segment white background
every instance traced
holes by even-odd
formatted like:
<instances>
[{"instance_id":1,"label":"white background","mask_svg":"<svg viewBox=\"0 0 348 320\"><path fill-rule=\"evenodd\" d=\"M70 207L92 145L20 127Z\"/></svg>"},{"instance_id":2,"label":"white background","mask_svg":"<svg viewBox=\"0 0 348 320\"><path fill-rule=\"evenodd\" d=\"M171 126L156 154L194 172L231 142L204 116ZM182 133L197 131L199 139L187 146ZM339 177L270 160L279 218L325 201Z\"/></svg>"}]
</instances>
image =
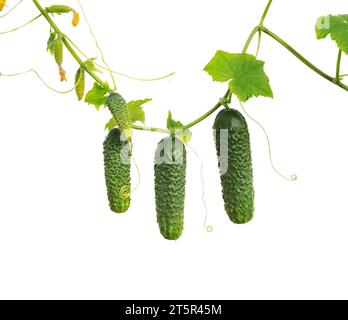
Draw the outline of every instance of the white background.
<instances>
[{"instance_id":1,"label":"white background","mask_svg":"<svg viewBox=\"0 0 348 320\"><path fill-rule=\"evenodd\" d=\"M347 254L348 226L347 191L348 169L347 135L348 93L317 76L271 39L264 36L260 54L275 94L275 99L251 99L245 108L267 128L273 144L274 162L284 174L298 173L298 183L288 182L275 175L270 166L266 141L261 129L249 121L252 140L256 195L255 221L245 226L232 225L224 211L212 133L213 117L195 127L191 144L203 159L210 223L215 227L212 234L206 233L203 226L205 212L201 199L200 163L191 151L189 155L184 235L178 242L168 242L161 237L156 221L153 185L153 159L156 146L163 134L136 132L134 140L135 154L141 173L141 185L132 198L132 209L125 215L111 214L108 208L103 172L102 142L106 134L103 129L110 116L107 110L97 111L91 106L76 102L74 95L58 95L48 90L32 75L0 79L0 298L135 299L223 299L348 298ZM178 74L170 80L150 83L137 82L117 77L119 91L128 99L155 98L147 107L147 125L165 126L167 112L171 108L174 117L187 124L213 106L226 90L226 85L213 82L202 70L218 49L239 53L253 26L257 24L267 0L192 0L188 1L148 0L109 1L82 0L110 64L117 70L141 77L152 77L174 71ZM265 24L287 40L327 72L334 74L337 51L336 45L328 40L316 41L314 30L316 18L323 14L347 13L347 1L337 0L284 1L276 0ZM60 84L53 58L44 50L50 29L45 21L40 20L23 30L0 37L0 72L11 73L35 67L52 86L63 89L72 84ZM84 22L74 30L70 15L56 18L57 23L93 57L98 55ZM0 19L0 30L6 30L32 18L37 12L31 0L26 2L6 19ZM66 55L65 67L72 81L77 67L74 61ZM344 56L343 71L348 72L348 59ZM60 1L77 8L77 1ZM53 2L41 0L44 6ZM10 6L16 1L8 0Z\"/></svg>"}]
</instances>

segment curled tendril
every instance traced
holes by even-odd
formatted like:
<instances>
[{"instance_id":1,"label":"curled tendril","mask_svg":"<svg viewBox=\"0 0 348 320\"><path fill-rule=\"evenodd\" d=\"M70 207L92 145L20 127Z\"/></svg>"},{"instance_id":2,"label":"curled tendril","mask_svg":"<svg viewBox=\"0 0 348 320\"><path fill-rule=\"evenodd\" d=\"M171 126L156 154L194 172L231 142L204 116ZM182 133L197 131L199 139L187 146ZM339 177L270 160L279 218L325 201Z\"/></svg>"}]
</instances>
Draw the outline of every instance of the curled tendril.
<instances>
[{"instance_id":1,"label":"curled tendril","mask_svg":"<svg viewBox=\"0 0 348 320\"><path fill-rule=\"evenodd\" d=\"M188 148L192 151L199 160L201 164L200 177L201 177L202 189L202 201L205 209L205 213L204 228L206 232L211 233L215 230L214 229L212 225L208 224L208 218L209 214L207 205L205 197L205 186L203 173L204 169L204 165L202 160L198 153L193 148L193 147L188 144L186 144Z\"/></svg>"},{"instance_id":2,"label":"curled tendril","mask_svg":"<svg viewBox=\"0 0 348 320\"><path fill-rule=\"evenodd\" d=\"M289 177L279 171L275 166L273 160L272 149L270 139L266 129L264 127L261 123L251 116L249 114L245 109L243 104L239 101L241 107L246 116L260 127L264 133L267 141L269 154L269 158L271 166L274 172L281 177L286 180L293 182L298 180L298 176L295 174L293 174Z\"/></svg>"},{"instance_id":3,"label":"curled tendril","mask_svg":"<svg viewBox=\"0 0 348 320\"><path fill-rule=\"evenodd\" d=\"M175 75L175 72L169 73L169 74L158 77L148 78L142 78L133 76L119 71L113 70L111 70L112 73L119 76L127 78L133 80L143 82L151 82L163 80L167 79ZM70 43L84 58L89 59L91 58L85 53L85 52L81 50L73 40L66 35L65 36L65 37ZM96 66L103 70L108 71L109 69L100 64L96 62L94 62L95 66Z\"/></svg>"},{"instance_id":4,"label":"curled tendril","mask_svg":"<svg viewBox=\"0 0 348 320\"><path fill-rule=\"evenodd\" d=\"M131 189L127 186L123 186L120 190L119 194L121 198L122 199L124 200L130 198L131 194Z\"/></svg>"},{"instance_id":5,"label":"curled tendril","mask_svg":"<svg viewBox=\"0 0 348 320\"><path fill-rule=\"evenodd\" d=\"M38 15L32 19L25 23L12 29L5 31L0 32L0 35L3 35L11 33L19 30L29 25L40 18L43 15L41 14Z\"/></svg>"},{"instance_id":6,"label":"curled tendril","mask_svg":"<svg viewBox=\"0 0 348 320\"><path fill-rule=\"evenodd\" d=\"M22 3L23 3L24 0L20 0L16 3L18 4L16 4L4 14L0 16L0 19L4 18L10 14L12 12Z\"/></svg>"},{"instance_id":7,"label":"curled tendril","mask_svg":"<svg viewBox=\"0 0 348 320\"><path fill-rule=\"evenodd\" d=\"M76 86L76 84L73 88L63 91L58 90L49 85L43 78L39 73L39 72L33 69L29 69L29 70L22 72L15 73L9 74L1 73L0 71L0 77L13 77L25 75L31 73L35 75L45 87L54 92L60 94L67 94L75 90Z\"/></svg>"},{"instance_id":8,"label":"curled tendril","mask_svg":"<svg viewBox=\"0 0 348 320\"><path fill-rule=\"evenodd\" d=\"M96 47L101 55L102 60L107 69L109 73L114 87L114 91L115 91L117 87L114 75L110 67L105 58L105 57L104 53L99 44L99 42L96 36L92 26L87 16L83 6L80 1L81 0L77 0L78 3L83 16L85 21L87 24L89 28L91 36L92 36L95 42ZM74 16L74 20L80 19L79 16Z\"/></svg>"}]
</instances>

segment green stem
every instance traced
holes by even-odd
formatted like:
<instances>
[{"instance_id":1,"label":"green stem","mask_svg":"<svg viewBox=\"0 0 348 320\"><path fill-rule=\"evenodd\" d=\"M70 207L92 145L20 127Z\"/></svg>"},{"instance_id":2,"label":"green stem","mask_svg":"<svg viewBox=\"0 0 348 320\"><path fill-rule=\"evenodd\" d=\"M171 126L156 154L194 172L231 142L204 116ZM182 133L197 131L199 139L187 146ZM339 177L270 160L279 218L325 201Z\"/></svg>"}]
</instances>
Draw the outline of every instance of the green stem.
<instances>
[{"instance_id":1,"label":"green stem","mask_svg":"<svg viewBox=\"0 0 348 320\"><path fill-rule=\"evenodd\" d=\"M286 42L278 36L265 27L261 27L260 30L278 42L309 68L327 80L336 85L347 91L348 91L348 86L340 82L337 82L336 79L327 74L323 71L317 67L308 60L292 47Z\"/></svg>"},{"instance_id":2,"label":"green stem","mask_svg":"<svg viewBox=\"0 0 348 320\"><path fill-rule=\"evenodd\" d=\"M244 47L242 52L243 54L247 53L249 47L254 37L259 30L259 26L256 26L252 31L249 36Z\"/></svg>"},{"instance_id":3,"label":"green stem","mask_svg":"<svg viewBox=\"0 0 348 320\"><path fill-rule=\"evenodd\" d=\"M336 77L334 78L322 71L308 60L286 42L278 36L265 27L263 25L270 8L273 0L269 0L258 26L253 29L249 36L243 49L243 53L246 53L256 33L260 34L259 35L258 51L259 50L261 37L262 32L268 35L283 46L297 58L312 70L327 80L347 91L348 91L348 86L344 84L340 81L340 70L342 54L340 50L337 62ZM38 2L38 0L33 0L35 5L48 22L53 30L61 37L66 48L83 69L99 84L104 87L108 88L109 92L112 93L112 91L106 83L104 82L85 64L74 50L71 43L69 42L69 38L64 36L64 35L57 26L48 14L46 10L44 10ZM229 104L231 100L231 92L229 88L224 97L211 109L202 116L186 125L183 129L186 130L198 124L210 116L222 106L225 106ZM139 130L164 133L170 133L170 131L166 129L133 125L134 129Z\"/></svg>"},{"instance_id":4,"label":"green stem","mask_svg":"<svg viewBox=\"0 0 348 320\"><path fill-rule=\"evenodd\" d=\"M37 0L33 0L34 4L45 18L50 25L53 30L61 37L64 44L67 49L73 57L84 70L99 84L103 87L108 88L109 93L113 92L104 81L103 81L86 65L74 50L61 31L58 27L54 22L45 9L39 4Z\"/></svg>"},{"instance_id":5,"label":"green stem","mask_svg":"<svg viewBox=\"0 0 348 320\"><path fill-rule=\"evenodd\" d=\"M340 74L341 64L342 54L342 50L339 50L338 55L336 69L336 79L335 77L336 82L340 82Z\"/></svg>"},{"instance_id":6,"label":"green stem","mask_svg":"<svg viewBox=\"0 0 348 320\"><path fill-rule=\"evenodd\" d=\"M273 0L269 0L268 4L267 5L260 21L259 26L260 27L262 27L264 23L266 17L272 4Z\"/></svg>"},{"instance_id":7,"label":"green stem","mask_svg":"<svg viewBox=\"0 0 348 320\"><path fill-rule=\"evenodd\" d=\"M191 128L204 120L210 116L218 109L225 104L221 101L220 101L211 109L206 113L197 119L193 121L185 126L184 126L183 130L187 130L187 129Z\"/></svg>"},{"instance_id":8,"label":"green stem","mask_svg":"<svg viewBox=\"0 0 348 320\"><path fill-rule=\"evenodd\" d=\"M170 134L170 131L166 129L157 128L153 127L145 127L134 125L133 124L132 128L138 130L144 131L157 132L162 133L166 133Z\"/></svg>"},{"instance_id":9,"label":"green stem","mask_svg":"<svg viewBox=\"0 0 348 320\"><path fill-rule=\"evenodd\" d=\"M258 43L256 57L258 54L260 49L261 41L261 36L262 34L260 30L263 25L268 13L273 1L274 0L269 0L269 1L264 11L260 21L259 25L254 28L251 32L244 47L242 52L243 54L247 53L249 47L256 33L258 33L259 37L258 38Z\"/></svg>"},{"instance_id":10,"label":"green stem","mask_svg":"<svg viewBox=\"0 0 348 320\"><path fill-rule=\"evenodd\" d=\"M256 55L256 59L258 57L261 46L262 34L262 33L259 29L258 34L258 40L256 53L255 57Z\"/></svg>"}]
</instances>

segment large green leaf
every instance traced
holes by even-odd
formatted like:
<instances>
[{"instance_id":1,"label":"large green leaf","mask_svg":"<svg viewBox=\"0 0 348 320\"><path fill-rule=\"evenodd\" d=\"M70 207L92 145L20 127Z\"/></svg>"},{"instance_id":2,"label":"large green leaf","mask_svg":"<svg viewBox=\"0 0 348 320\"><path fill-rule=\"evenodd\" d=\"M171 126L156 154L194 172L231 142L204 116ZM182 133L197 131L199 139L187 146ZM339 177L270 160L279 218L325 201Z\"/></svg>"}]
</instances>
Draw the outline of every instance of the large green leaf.
<instances>
[{"instance_id":1,"label":"large green leaf","mask_svg":"<svg viewBox=\"0 0 348 320\"><path fill-rule=\"evenodd\" d=\"M101 106L106 106L107 102L107 98L108 89L105 87L100 86L98 83L94 83L93 87L87 94L85 98L85 102L89 104L91 104L95 106L97 110L99 110Z\"/></svg>"},{"instance_id":2,"label":"large green leaf","mask_svg":"<svg viewBox=\"0 0 348 320\"><path fill-rule=\"evenodd\" d=\"M128 110L131 121L134 123L138 121L144 124L145 122L145 113L143 109L143 105L153 100L151 99L143 99L145 100L140 100L132 101L128 103Z\"/></svg>"},{"instance_id":3,"label":"large green leaf","mask_svg":"<svg viewBox=\"0 0 348 320\"><path fill-rule=\"evenodd\" d=\"M232 93L236 94L239 99L244 102L253 96L258 97L258 96L273 97L273 93L269 83L269 79L265 73L264 68L264 62L256 59L255 56L248 54L234 54L222 51L218 51L214 57L205 68L204 70L210 74L214 81L225 82L230 80L230 89Z\"/></svg>"}]
</instances>

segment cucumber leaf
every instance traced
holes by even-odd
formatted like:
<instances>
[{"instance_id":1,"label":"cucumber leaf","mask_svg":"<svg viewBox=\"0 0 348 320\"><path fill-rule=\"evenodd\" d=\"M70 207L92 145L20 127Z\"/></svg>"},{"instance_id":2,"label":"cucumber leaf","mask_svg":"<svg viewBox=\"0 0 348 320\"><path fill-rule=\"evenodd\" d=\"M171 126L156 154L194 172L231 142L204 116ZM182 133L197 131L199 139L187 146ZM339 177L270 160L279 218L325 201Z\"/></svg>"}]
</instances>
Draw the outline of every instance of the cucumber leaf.
<instances>
[{"instance_id":1,"label":"cucumber leaf","mask_svg":"<svg viewBox=\"0 0 348 320\"><path fill-rule=\"evenodd\" d=\"M184 129L184 125L179 121L174 120L172 116L172 114L169 110L167 121L167 129L178 138L182 140L185 143L191 142L190 141L192 137L192 132L188 129Z\"/></svg>"},{"instance_id":2,"label":"cucumber leaf","mask_svg":"<svg viewBox=\"0 0 348 320\"><path fill-rule=\"evenodd\" d=\"M86 67L90 69L91 71L96 72L102 73L102 71L98 69L94 62L96 59L97 58L92 58L85 61L85 63Z\"/></svg>"},{"instance_id":3,"label":"cucumber leaf","mask_svg":"<svg viewBox=\"0 0 348 320\"><path fill-rule=\"evenodd\" d=\"M137 122L138 121L144 124L145 122L145 113L143 109L143 105L153 100L151 99L143 99L145 100L140 100L132 101L128 103L128 109L130 118L133 123Z\"/></svg>"},{"instance_id":4,"label":"cucumber leaf","mask_svg":"<svg viewBox=\"0 0 348 320\"><path fill-rule=\"evenodd\" d=\"M47 52L48 50L51 54L52 56L54 53L54 44L57 38L57 33L55 32L51 32L49 38L47 42Z\"/></svg>"},{"instance_id":5,"label":"cucumber leaf","mask_svg":"<svg viewBox=\"0 0 348 320\"><path fill-rule=\"evenodd\" d=\"M109 130L110 131L117 126L116 120L113 118L112 118L106 123L105 128L105 130Z\"/></svg>"},{"instance_id":6,"label":"cucumber leaf","mask_svg":"<svg viewBox=\"0 0 348 320\"><path fill-rule=\"evenodd\" d=\"M316 25L316 31L317 39L323 39L330 35L332 40L336 42L338 46L343 52L348 53L348 14L343 15L333 15L323 16L318 19Z\"/></svg>"},{"instance_id":7,"label":"cucumber leaf","mask_svg":"<svg viewBox=\"0 0 348 320\"><path fill-rule=\"evenodd\" d=\"M97 110L99 110L101 106L106 106L107 102L107 98L108 89L105 87L100 86L98 83L94 83L93 87L87 94L85 98L86 103L94 105Z\"/></svg>"},{"instance_id":8,"label":"cucumber leaf","mask_svg":"<svg viewBox=\"0 0 348 320\"><path fill-rule=\"evenodd\" d=\"M205 68L204 70L210 74L214 81L223 82L231 81L229 85L232 93L236 94L239 99L244 102L254 96L256 97L261 96L273 98L273 93L269 83L269 79L265 73L264 68L264 62L256 59L255 56L248 54L234 54L222 51L218 51L214 57Z\"/></svg>"}]
</instances>

